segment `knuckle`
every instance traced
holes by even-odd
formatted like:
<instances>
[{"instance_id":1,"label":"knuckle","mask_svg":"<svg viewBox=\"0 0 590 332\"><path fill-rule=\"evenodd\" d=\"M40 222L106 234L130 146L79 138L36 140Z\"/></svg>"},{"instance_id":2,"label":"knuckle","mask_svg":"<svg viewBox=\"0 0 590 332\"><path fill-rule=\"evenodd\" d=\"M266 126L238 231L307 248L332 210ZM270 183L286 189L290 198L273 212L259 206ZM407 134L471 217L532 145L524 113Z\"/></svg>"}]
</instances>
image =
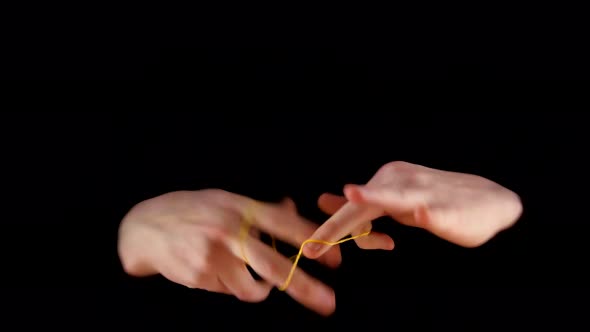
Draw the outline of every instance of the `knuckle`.
<instances>
[{"instance_id":1,"label":"knuckle","mask_svg":"<svg viewBox=\"0 0 590 332\"><path fill-rule=\"evenodd\" d=\"M239 288L234 291L234 296L240 300L243 301L248 301L248 302L252 300L255 294L254 293L254 292L247 288Z\"/></svg>"},{"instance_id":2,"label":"knuckle","mask_svg":"<svg viewBox=\"0 0 590 332\"><path fill-rule=\"evenodd\" d=\"M197 260L196 269L197 269L201 271L210 271L214 269L215 262L214 249L210 247L206 247L206 248L200 257L201 258Z\"/></svg>"},{"instance_id":3,"label":"knuckle","mask_svg":"<svg viewBox=\"0 0 590 332\"><path fill-rule=\"evenodd\" d=\"M404 172L404 181L406 185L413 188L420 187L427 183L428 179L428 175L425 173L419 170L408 170Z\"/></svg>"},{"instance_id":4,"label":"knuckle","mask_svg":"<svg viewBox=\"0 0 590 332\"><path fill-rule=\"evenodd\" d=\"M186 283L186 286L190 288L201 288L203 284L204 278L203 274L199 271L193 271L193 272L189 277Z\"/></svg>"},{"instance_id":5,"label":"knuckle","mask_svg":"<svg viewBox=\"0 0 590 332\"><path fill-rule=\"evenodd\" d=\"M410 164L408 162L400 161L392 161L382 166L379 172L387 172L385 173L393 172L397 172L404 171L408 169Z\"/></svg>"},{"instance_id":6,"label":"knuckle","mask_svg":"<svg viewBox=\"0 0 590 332\"><path fill-rule=\"evenodd\" d=\"M216 188L212 188L210 189L205 189L205 193L206 192L212 195L219 195L221 196L226 195L229 193L225 190Z\"/></svg>"},{"instance_id":7,"label":"knuckle","mask_svg":"<svg viewBox=\"0 0 590 332\"><path fill-rule=\"evenodd\" d=\"M417 165L402 161L394 161L384 165L379 171L379 172L387 174L394 174L407 186L419 186L425 184L430 179L428 171L422 167L417 167Z\"/></svg>"},{"instance_id":8,"label":"knuckle","mask_svg":"<svg viewBox=\"0 0 590 332\"><path fill-rule=\"evenodd\" d=\"M207 230L209 236L211 240L223 243L226 243L233 236L235 236L235 229L231 227L227 224L226 223L222 223L220 224Z\"/></svg>"},{"instance_id":9,"label":"knuckle","mask_svg":"<svg viewBox=\"0 0 590 332\"><path fill-rule=\"evenodd\" d=\"M225 202L230 200L234 194L228 191L222 189L212 188L210 189L204 189L206 190L202 191L215 200L221 202Z\"/></svg>"},{"instance_id":10,"label":"knuckle","mask_svg":"<svg viewBox=\"0 0 590 332\"><path fill-rule=\"evenodd\" d=\"M262 292L258 291L257 287L252 287L250 288L241 288L234 293L234 294L239 300L247 302L259 302L263 301L266 297L266 294Z\"/></svg>"}]
</instances>

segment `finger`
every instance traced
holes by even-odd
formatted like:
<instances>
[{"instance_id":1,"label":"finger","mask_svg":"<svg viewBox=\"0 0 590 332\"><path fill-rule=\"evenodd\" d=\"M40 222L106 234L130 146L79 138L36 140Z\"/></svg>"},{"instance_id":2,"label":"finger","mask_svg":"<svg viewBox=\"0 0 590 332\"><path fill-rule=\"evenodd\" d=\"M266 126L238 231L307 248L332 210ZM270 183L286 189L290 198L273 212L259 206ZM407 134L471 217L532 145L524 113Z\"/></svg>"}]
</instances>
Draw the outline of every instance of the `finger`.
<instances>
[{"instance_id":1,"label":"finger","mask_svg":"<svg viewBox=\"0 0 590 332\"><path fill-rule=\"evenodd\" d=\"M321 226L317 230L312 236L313 239L329 242L335 242L350 234L355 230L383 215L383 211L367 205L362 205L349 202L347 203L333 215ZM304 247L304 253L306 257L314 259L319 257L327 252L330 247L319 243L310 243Z\"/></svg>"},{"instance_id":2,"label":"finger","mask_svg":"<svg viewBox=\"0 0 590 332\"><path fill-rule=\"evenodd\" d=\"M419 204L424 202L424 196L418 191L401 188L383 187L373 187L354 185L350 184L345 186L344 190L345 196L349 201L356 203L368 204L378 206L385 210L392 211L392 210L402 212L414 209Z\"/></svg>"},{"instance_id":3,"label":"finger","mask_svg":"<svg viewBox=\"0 0 590 332\"><path fill-rule=\"evenodd\" d=\"M330 267L334 268L339 266L342 260L340 249L336 246L337 247L332 248L323 256L318 259L319 262ZM291 198L287 197L282 200L280 204L284 207L289 211L295 214L298 214L295 202ZM317 230L317 225L313 222L313 226ZM307 232L311 235L313 233L311 229ZM300 246L303 242L295 244L295 246Z\"/></svg>"},{"instance_id":4,"label":"finger","mask_svg":"<svg viewBox=\"0 0 590 332\"><path fill-rule=\"evenodd\" d=\"M384 250L392 250L394 247L394 241L389 235L381 233L371 231L372 227L371 223L368 223L354 230L351 235L356 236L369 232L371 232L368 236L364 236L357 238L354 240L358 247L362 249L373 250L379 249Z\"/></svg>"},{"instance_id":5,"label":"finger","mask_svg":"<svg viewBox=\"0 0 590 332\"><path fill-rule=\"evenodd\" d=\"M325 213L329 215L333 214L341 208L348 201L345 197L329 193L325 193L319 196L318 203L318 207ZM319 260L323 260L323 257L327 257L338 256L338 260L337 258L338 266L341 261L341 252L339 246L333 246L327 251L326 255L320 256ZM332 250L334 253L332 254Z\"/></svg>"},{"instance_id":6,"label":"finger","mask_svg":"<svg viewBox=\"0 0 590 332\"><path fill-rule=\"evenodd\" d=\"M273 286L267 282L255 280L248 270L244 262L233 255L225 248L218 248L222 253L218 256L219 269L219 279L239 300L247 302L261 302L267 298Z\"/></svg>"},{"instance_id":7,"label":"finger","mask_svg":"<svg viewBox=\"0 0 590 332\"><path fill-rule=\"evenodd\" d=\"M216 275L209 275L205 276L200 276L197 282L195 279L190 279L183 283L182 284L189 288L206 290L206 291L218 293L229 295L233 295L233 292L229 289L224 284Z\"/></svg>"},{"instance_id":8,"label":"finger","mask_svg":"<svg viewBox=\"0 0 590 332\"><path fill-rule=\"evenodd\" d=\"M304 218L292 211L286 211L283 205L263 204L258 204L254 212L255 224L263 231L278 238L279 239L299 248L303 242L311 237L318 228L318 225ZM341 254L338 246L333 249L318 261L330 267L337 267L341 262Z\"/></svg>"},{"instance_id":9,"label":"finger","mask_svg":"<svg viewBox=\"0 0 590 332\"><path fill-rule=\"evenodd\" d=\"M335 309L335 295L332 289L305 273L300 268L295 269L291 279L285 291L294 299L306 307L323 315L329 315L333 313ZM284 286L292 270L293 264L290 260L276 252L258 240L252 239L248 239L248 243L244 244L246 253L251 267L263 278L274 285L278 287Z\"/></svg>"},{"instance_id":10,"label":"finger","mask_svg":"<svg viewBox=\"0 0 590 332\"><path fill-rule=\"evenodd\" d=\"M334 245L329 248L325 255L321 256L322 257L317 258L317 261L331 268L335 268L339 267L342 261L342 256L340 248L338 245Z\"/></svg>"},{"instance_id":11,"label":"finger","mask_svg":"<svg viewBox=\"0 0 590 332\"><path fill-rule=\"evenodd\" d=\"M329 215L333 214L341 208L347 201L345 197L332 194L328 193L324 193L319 197L318 202L318 207L325 213Z\"/></svg>"}]
</instances>

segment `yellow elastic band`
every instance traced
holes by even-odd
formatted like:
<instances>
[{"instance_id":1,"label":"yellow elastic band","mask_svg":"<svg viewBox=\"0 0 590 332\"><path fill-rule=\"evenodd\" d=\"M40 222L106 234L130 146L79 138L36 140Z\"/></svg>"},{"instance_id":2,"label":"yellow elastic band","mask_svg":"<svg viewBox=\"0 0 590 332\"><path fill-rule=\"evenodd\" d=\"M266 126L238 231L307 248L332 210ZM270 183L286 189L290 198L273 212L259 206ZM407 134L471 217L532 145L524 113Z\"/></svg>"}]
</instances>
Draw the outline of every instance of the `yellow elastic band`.
<instances>
[{"instance_id":1,"label":"yellow elastic band","mask_svg":"<svg viewBox=\"0 0 590 332\"><path fill-rule=\"evenodd\" d=\"M294 262L285 282L279 288L279 290L284 291L288 288L303 252L304 246L309 243L318 243L330 246L336 245L365 236L367 236L372 232L368 231L358 235L345 238L335 242L331 242L314 239L305 240L301 245L297 254L289 258ZM245 252L244 244L249 234L249 231L252 226L253 214L252 208L254 205L253 203L250 208L246 209L246 213L244 215L240 230L240 244L242 257L245 263L249 265ZM275 239L271 236L273 249L278 252Z\"/></svg>"},{"instance_id":2,"label":"yellow elastic band","mask_svg":"<svg viewBox=\"0 0 590 332\"><path fill-rule=\"evenodd\" d=\"M251 224L248 219L244 218L244 219L241 225L240 232L240 246L242 258L243 259L245 263L249 265L249 262L245 253L245 250L244 245L247 238L248 237L250 228L251 228Z\"/></svg>"},{"instance_id":3,"label":"yellow elastic band","mask_svg":"<svg viewBox=\"0 0 590 332\"><path fill-rule=\"evenodd\" d=\"M283 285L279 287L279 290L284 291L287 289L291 281L300 259L301 258L304 246L309 243L320 243L325 245L332 246L340 244L344 242L356 239L370 234L370 231L364 233L346 238L340 240L335 242L330 242L321 240L311 239L305 240L301 245L298 253L295 257L295 259L289 274L286 280Z\"/></svg>"}]
</instances>

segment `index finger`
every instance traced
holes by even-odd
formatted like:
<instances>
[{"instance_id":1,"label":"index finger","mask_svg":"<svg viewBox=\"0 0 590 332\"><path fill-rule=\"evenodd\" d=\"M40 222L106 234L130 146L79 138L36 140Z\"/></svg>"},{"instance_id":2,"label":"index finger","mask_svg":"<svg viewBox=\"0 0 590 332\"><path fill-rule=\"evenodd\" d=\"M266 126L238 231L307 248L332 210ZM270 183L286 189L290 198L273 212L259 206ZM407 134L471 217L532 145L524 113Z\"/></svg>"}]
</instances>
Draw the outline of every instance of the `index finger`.
<instances>
[{"instance_id":1,"label":"index finger","mask_svg":"<svg viewBox=\"0 0 590 332\"><path fill-rule=\"evenodd\" d=\"M357 204L352 202L348 202L334 214L321 226L314 233L311 238L315 240L329 242L336 242L348 235L361 226L381 216L382 212L380 209L366 205ZM306 257L314 259L321 256L329 250L330 246L319 243L310 243L304 247L304 253Z\"/></svg>"},{"instance_id":2,"label":"index finger","mask_svg":"<svg viewBox=\"0 0 590 332\"><path fill-rule=\"evenodd\" d=\"M288 211L280 205L264 203L254 203L255 205L251 207L250 214L256 227L265 232L276 237L281 240L294 246L299 249L303 242L309 239L314 233L318 229L318 225L308 220L301 216L295 211ZM339 248L335 247L334 249L329 251L325 256L321 258L321 262L329 266L334 267L340 264L341 256Z\"/></svg>"}]
</instances>

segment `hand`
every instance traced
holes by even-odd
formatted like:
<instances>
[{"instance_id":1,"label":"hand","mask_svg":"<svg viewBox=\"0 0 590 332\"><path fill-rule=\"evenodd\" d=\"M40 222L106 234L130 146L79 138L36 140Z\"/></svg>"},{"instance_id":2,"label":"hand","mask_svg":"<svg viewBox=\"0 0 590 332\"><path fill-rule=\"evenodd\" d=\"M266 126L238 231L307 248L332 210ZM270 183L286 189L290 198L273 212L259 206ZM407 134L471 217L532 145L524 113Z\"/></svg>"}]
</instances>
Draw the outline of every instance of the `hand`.
<instances>
[{"instance_id":1,"label":"hand","mask_svg":"<svg viewBox=\"0 0 590 332\"><path fill-rule=\"evenodd\" d=\"M246 197L220 190L208 190L173 192L143 202L134 207L122 221L119 233L119 254L126 273L136 276L145 276L159 273L174 282L193 288L234 295L240 300L252 302L262 301L267 297L272 287L282 285L291 269L292 262L259 240L255 233L251 233L245 241L240 240L240 231L244 212L254 201ZM316 225L299 216L292 201L288 200L282 204L256 203L253 219L259 230L298 247L317 229ZM307 307L323 315L330 315L335 310L335 298L333 290L297 268L286 291L292 297ZM339 250L334 249L320 261L332 267L338 266L341 259ZM242 254L246 256L249 264L265 281L256 281L247 269Z\"/></svg>"},{"instance_id":2,"label":"hand","mask_svg":"<svg viewBox=\"0 0 590 332\"><path fill-rule=\"evenodd\" d=\"M349 234L355 235L371 230L371 220L387 215L405 225L422 228L446 240L465 247L476 247L486 242L499 232L513 225L521 215L522 209L520 198L513 192L487 179L474 175L438 170L404 162L392 162L383 166L366 185L347 185L344 189L345 197L325 193L318 200L319 208L332 215L314 234L312 238L327 241L335 241ZM368 249L393 249L394 245L393 241L387 234L373 234L356 239L358 247ZM304 249L304 254L309 258L316 258L325 253L328 248L319 244L309 244Z\"/></svg>"}]
</instances>

